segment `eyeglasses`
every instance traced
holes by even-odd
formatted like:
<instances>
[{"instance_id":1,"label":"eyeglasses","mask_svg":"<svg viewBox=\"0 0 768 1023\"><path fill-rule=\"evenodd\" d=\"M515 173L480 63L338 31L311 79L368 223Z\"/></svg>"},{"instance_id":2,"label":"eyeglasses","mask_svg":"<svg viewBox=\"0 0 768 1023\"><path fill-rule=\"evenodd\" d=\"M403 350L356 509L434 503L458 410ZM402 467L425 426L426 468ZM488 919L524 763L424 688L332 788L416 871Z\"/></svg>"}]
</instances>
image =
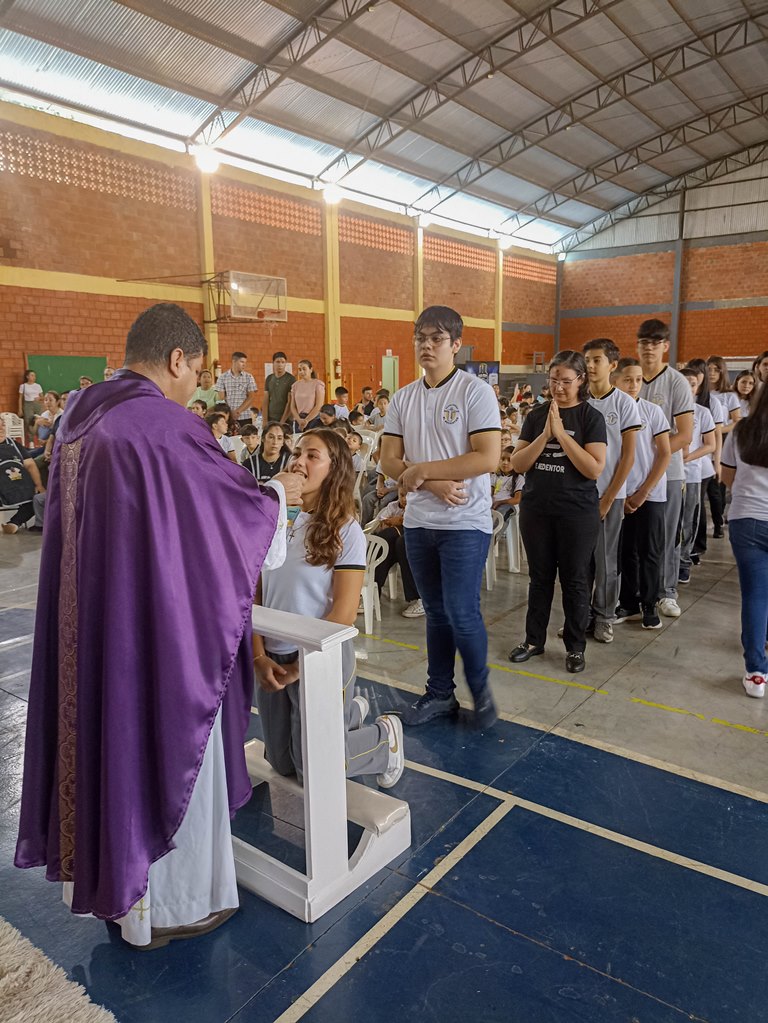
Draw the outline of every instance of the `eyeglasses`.
<instances>
[{"instance_id":1,"label":"eyeglasses","mask_svg":"<svg viewBox=\"0 0 768 1023\"><path fill-rule=\"evenodd\" d=\"M663 339L639 338L637 342L639 346L655 346L666 343Z\"/></svg>"},{"instance_id":2,"label":"eyeglasses","mask_svg":"<svg viewBox=\"0 0 768 1023\"><path fill-rule=\"evenodd\" d=\"M420 333L414 334L414 341L417 346L422 347L427 344L431 344L437 346L446 341L450 342L451 340L450 336L446 335L425 335Z\"/></svg>"},{"instance_id":3,"label":"eyeglasses","mask_svg":"<svg viewBox=\"0 0 768 1023\"><path fill-rule=\"evenodd\" d=\"M548 379L550 389L557 388L566 388L571 386L579 380L581 376L581 373L575 377L569 378L555 378L550 376Z\"/></svg>"}]
</instances>

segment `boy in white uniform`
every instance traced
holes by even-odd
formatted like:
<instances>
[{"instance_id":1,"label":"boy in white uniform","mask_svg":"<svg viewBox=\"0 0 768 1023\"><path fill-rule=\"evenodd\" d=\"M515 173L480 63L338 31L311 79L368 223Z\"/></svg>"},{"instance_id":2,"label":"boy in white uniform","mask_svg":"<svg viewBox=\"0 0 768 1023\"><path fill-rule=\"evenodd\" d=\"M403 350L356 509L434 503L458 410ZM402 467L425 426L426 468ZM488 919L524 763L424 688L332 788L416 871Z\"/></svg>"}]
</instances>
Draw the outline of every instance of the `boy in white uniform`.
<instances>
[{"instance_id":1,"label":"boy in white uniform","mask_svg":"<svg viewBox=\"0 0 768 1023\"><path fill-rule=\"evenodd\" d=\"M671 457L667 471L667 494L665 512L665 539L664 566L661 590L659 594L659 611L667 617L680 617L681 611L676 599L680 552L680 522L682 511L684 476L682 451L690 445L693 428L693 400L688 382L678 371L662 360L669 347L669 327L657 318L642 322L638 330L638 356L643 372L642 397L663 409L670 428Z\"/></svg>"},{"instance_id":2,"label":"boy in white uniform","mask_svg":"<svg viewBox=\"0 0 768 1023\"><path fill-rule=\"evenodd\" d=\"M605 468L597 480L601 521L594 557L594 586L592 602L595 640L608 644L614 639L612 623L618 598L619 584L618 554L625 499L627 495L626 481L634 462L636 432L641 429L641 418L634 400L611 384L611 373L616 369L620 355L618 347L610 338L599 338L588 342L583 346L590 389L589 404L602 413L606 423L607 447Z\"/></svg>"},{"instance_id":3,"label":"boy in white uniform","mask_svg":"<svg viewBox=\"0 0 768 1023\"><path fill-rule=\"evenodd\" d=\"M706 457L714 453L716 448L715 435L715 422L709 409L705 406L697 403L694 407L694 419L693 436L688 453L684 455L685 487L682 518L680 563L678 583L684 585L690 583L690 573L692 565L691 552L698 528L702 474ZM696 370L685 368L682 372L688 381L695 397L698 380Z\"/></svg>"},{"instance_id":4,"label":"boy in white uniform","mask_svg":"<svg viewBox=\"0 0 768 1023\"><path fill-rule=\"evenodd\" d=\"M427 625L428 675L426 691L404 714L404 723L415 725L458 712L454 681L456 649L461 654L466 679L474 700L476 725L483 729L495 723L497 713L488 682L487 635L480 608L480 587L492 533L490 476L500 460L500 419L497 399L489 384L454 367L454 357L460 347L464 324L458 313L448 307L432 306L423 311L415 325L416 354L425 376L394 393L387 414L381 446L381 468L410 493L404 517L407 556L426 612Z\"/></svg>"},{"instance_id":5,"label":"boy in white uniform","mask_svg":"<svg viewBox=\"0 0 768 1023\"><path fill-rule=\"evenodd\" d=\"M620 359L612 379L616 386L636 402L642 428L637 432L634 463L626 482L627 494L621 540L621 579L620 596L614 619L615 623L642 619L643 629L657 629L662 626L655 607L662 578L665 539L664 516L666 501L666 470L670 460L669 424L662 409L640 397L643 380L642 369L637 358Z\"/></svg>"}]
</instances>

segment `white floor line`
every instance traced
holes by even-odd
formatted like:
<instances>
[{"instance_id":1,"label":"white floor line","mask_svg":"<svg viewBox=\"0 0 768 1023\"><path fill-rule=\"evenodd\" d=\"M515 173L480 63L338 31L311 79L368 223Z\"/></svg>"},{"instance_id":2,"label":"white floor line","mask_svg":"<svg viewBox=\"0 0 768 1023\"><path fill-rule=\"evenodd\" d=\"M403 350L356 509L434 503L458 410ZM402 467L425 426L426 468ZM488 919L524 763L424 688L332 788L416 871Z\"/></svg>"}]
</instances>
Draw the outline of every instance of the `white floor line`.
<instances>
[{"instance_id":1,"label":"white floor line","mask_svg":"<svg viewBox=\"0 0 768 1023\"><path fill-rule=\"evenodd\" d=\"M354 945L286 1010L274 1023L296 1023L384 937L447 873L499 823L514 806L514 802L510 800L497 808L432 870Z\"/></svg>"},{"instance_id":2,"label":"white floor line","mask_svg":"<svg viewBox=\"0 0 768 1023\"><path fill-rule=\"evenodd\" d=\"M4 641L0 641L0 650L6 650L30 644L34 641L34 636L30 634L25 636L12 638Z\"/></svg>"},{"instance_id":3,"label":"white floor line","mask_svg":"<svg viewBox=\"0 0 768 1023\"><path fill-rule=\"evenodd\" d=\"M406 761L406 766L413 770L501 800L545 817L638 851L767 897L768 885L753 880L691 858L633 838L520 797L514 793L508 792L423 765Z\"/></svg>"},{"instance_id":4,"label":"white floor line","mask_svg":"<svg viewBox=\"0 0 768 1023\"><path fill-rule=\"evenodd\" d=\"M579 744L602 750L663 771L667 773L687 778L733 794L747 797L768 804L768 793L760 790L728 782L711 775L594 738L574 732L563 726L553 726L520 716L499 711L499 718L510 723L566 738ZM424 689L386 676L365 666L365 677L405 692L421 693ZM471 710L473 705L470 699L459 699L460 706Z\"/></svg>"}]
</instances>

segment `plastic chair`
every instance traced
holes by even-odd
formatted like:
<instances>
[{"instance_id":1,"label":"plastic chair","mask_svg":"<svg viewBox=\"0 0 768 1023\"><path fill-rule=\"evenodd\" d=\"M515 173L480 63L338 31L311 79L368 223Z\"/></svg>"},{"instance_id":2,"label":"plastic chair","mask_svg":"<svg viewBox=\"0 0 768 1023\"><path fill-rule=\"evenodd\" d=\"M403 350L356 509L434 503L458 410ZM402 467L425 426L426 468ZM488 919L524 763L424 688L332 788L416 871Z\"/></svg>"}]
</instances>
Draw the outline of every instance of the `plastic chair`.
<instances>
[{"instance_id":1,"label":"plastic chair","mask_svg":"<svg viewBox=\"0 0 768 1023\"><path fill-rule=\"evenodd\" d=\"M239 436L233 436L229 438L233 443L236 460L240 462L242 452L245 448L245 441Z\"/></svg>"},{"instance_id":2,"label":"plastic chair","mask_svg":"<svg viewBox=\"0 0 768 1023\"><path fill-rule=\"evenodd\" d=\"M510 573L520 573L521 569L521 539L519 519L519 512L517 508L513 508L512 514L508 517L505 530L502 532L506 543L507 557L508 564L506 569Z\"/></svg>"},{"instance_id":3,"label":"plastic chair","mask_svg":"<svg viewBox=\"0 0 768 1023\"><path fill-rule=\"evenodd\" d=\"M368 533L366 537L366 565L362 593L365 627L366 633L370 635L373 629L374 619L381 621L381 613L379 593L375 578L375 569L387 558L389 551L389 546L386 540L373 533Z\"/></svg>"},{"instance_id":4,"label":"plastic chair","mask_svg":"<svg viewBox=\"0 0 768 1023\"><path fill-rule=\"evenodd\" d=\"M496 579L496 546L500 535L504 526L504 519L500 512L496 511L491 511L493 526L492 535L485 567L485 584L488 591L492 590Z\"/></svg>"},{"instance_id":5,"label":"plastic chair","mask_svg":"<svg viewBox=\"0 0 768 1023\"><path fill-rule=\"evenodd\" d=\"M0 413L0 417L5 423L7 436L11 439L21 441L24 445L24 424L21 418L16 414L11 412Z\"/></svg>"}]
</instances>

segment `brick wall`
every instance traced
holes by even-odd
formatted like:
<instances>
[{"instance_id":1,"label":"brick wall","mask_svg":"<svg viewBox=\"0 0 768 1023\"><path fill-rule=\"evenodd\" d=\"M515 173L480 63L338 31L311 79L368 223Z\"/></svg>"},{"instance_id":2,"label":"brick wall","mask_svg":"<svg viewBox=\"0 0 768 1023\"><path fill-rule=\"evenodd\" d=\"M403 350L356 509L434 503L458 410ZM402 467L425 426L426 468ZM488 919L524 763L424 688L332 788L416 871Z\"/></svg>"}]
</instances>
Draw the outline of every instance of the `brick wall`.
<instances>
[{"instance_id":1,"label":"brick wall","mask_svg":"<svg viewBox=\"0 0 768 1023\"><path fill-rule=\"evenodd\" d=\"M506 365L532 365L534 352L544 352L547 360L552 357L554 349L554 334L544 334L515 331L503 331L502 338L502 363Z\"/></svg>"},{"instance_id":2,"label":"brick wall","mask_svg":"<svg viewBox=\"0 0 768 1023\"><path fill-rule=\"evenodd\" d=\"M402 309L411 309L413 305L413 267L414 239L412 231L371 217L339 213L340 298L343 303Z\"/></svg>"},{"instance_id":3,"label":"brick wall","mask_svg":"<svg viewBox=\"0 0 768 1023\"><path fill-rule=\"evenodd\" d=\"M425 234L424 243L424 305L444 305L456 309L462 316L493 319L495 299L495 252L491 249L442 238L435 235Z\"/></svg>"},{"instance_id":4,"label":"brick wall","mask_svg":"<svg viewBox=\"0 0 768 1023\"><path fill-rule=\"evenodd\" d=\"M580 350L587 341L599 337L609 337L615 341L623 355L636 357L637 353L636 339L638 326L646 316L636 314L609 316L583 317L561 320L561 335L560 346L561 350L570 348ZM670 312L653 314L669 323Z\"/></svg>"},{"instance_id":5,"label":"brick wall","mask_svg":"<svg viewBox=\"0 0 768 1023\"><path fill-rule=\"evenodd\" d=\"M64 291L45 291L34 289L0 287L0 322L4 324L2 348L0 352L0 409L16 411L18 403L18 386L22 382L26 354L106 356L111 366L123 365L126 336L131 323L151 303L144 299L97 295L80 295ZM180 303L190 315L202 324L202 305L195 303ZM40 380L44 388L47 382Z\"/></svg>"},{"instance_id":6,"label":"brick wall","mask_svg":"<svg viewBox=\"0 0 768 1023\"><path fill-rule=\"evenodd\" d=\"M463 344L467 346L471 346L473 350L472 355L473 361L486 361L493 360L494 356L494 329L471 327L465 325L463 337Z\"/></svg>"},{"instance_id":7,"label":"brick wall","mask_svg":"<svg viewBox=\"0 0 768 1023\"><path fill-rule=\"evenodd\" d=\"M768 241L741 245L713 246L686 249L685 255L681 297L683 301L706 301L715 299L744 298L768 295Z\"/></svg>"},{"instance_id":8,"label":"brick wall","mask_svg":"<svg viewBox=\"0 0 768 1023\"><path fill-rule=\"evenodd\" d=\"M324 315L290 312L286 323L251 323L235 324L223 323L219 325L219 350L222 369L229 369L233 351L241 351L248 355L250 372L254 375L259 391L263 389L265 364L270 362L275 351L284 351L293 365L295 375L298 361L305 358L310 360L318 375L324 379L325 344L324 340L325 320Z\"/></svg>"},{"instance_id":9,"label":"brick wall","mask_svg":"<svg viewBox=\"0 0 768 1023\"><path fill-rule=\"evenodd\" d=\"M342 383L353 392L353 397L357 397L362 387L369 384L376 389L381 385L382 358L390 348L393 356L399 356L399 380L401 386L415 379L415 368L412 323L404 321L375 320L367 318L341 317Z\"/></svg>"},{"instance_id":10,"label":"brick wall","mask_svg":"<svg viewBox=\"0 0 768 1023\"><path fill-rule=\"evenodd\" d=\"M194 175L156 161L127 156L119 152L0 122L0 265L51 270L122 279L200 274Z\"/></svg>"},{"instance_id":11,"label":"brick wall","mask_svg":"<svg viewBox=\"0 0 768 1023\"><path fill-rule=\"evenodd\" d=\"M711 355L730 356L755 356L768 347L768 333L765 328L768 321L768 311L763 305L742 308L681 312L678 361L687 361L693 358L707 358Z\"/></svg>"},{"instance_id":12,"label":"brick wall","mask_svg":"<svg viewBox=\"0 0 768 1023\"><path fill-rule=\"evenodd\" d=\"M634 305L655 305L671 302L673 294L674 264L674 252L668 251L625 256L568 261L564 262L561 309L582 309Z\"/></svg>"}]
</instances>

